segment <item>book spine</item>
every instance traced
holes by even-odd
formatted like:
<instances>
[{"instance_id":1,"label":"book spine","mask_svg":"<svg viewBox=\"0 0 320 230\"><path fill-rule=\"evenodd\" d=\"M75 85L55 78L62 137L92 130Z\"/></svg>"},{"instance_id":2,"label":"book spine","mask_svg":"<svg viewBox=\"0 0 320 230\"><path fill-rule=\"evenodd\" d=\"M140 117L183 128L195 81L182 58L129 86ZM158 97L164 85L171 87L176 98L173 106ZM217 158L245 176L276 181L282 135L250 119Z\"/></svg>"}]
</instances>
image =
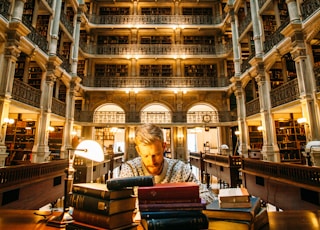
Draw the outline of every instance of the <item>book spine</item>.
<instances>
[{"instance_id":1,"label":"book spine","mask_svg":"<svg viewBox=\"0 0 320 230\"><path fill-rule=\"evenodd\" d=\"M188 199L190 198L180 199L162 199L150 200L138 199L139 200L139 204L163 204L180 203L201 203L201 198L199 197L200 198Z\"/></svg>"},{"instance_id":2,"label":"book spine","mask_svg":"<svg viewBox=\"0 0 320 230\"><path fill-rule=\"evenodd\" d=\"M97 227L100 227L109 228L109 219L107 215L100 215L95 213L83 211L84 210L74 209L72 215L74 219L82 222L86 224L93 225Z\"/></svg>"},{"instance_id":3,"label":"book spine","mask_svg":"<svg viewBox=\"0 0 320 230\"><path fill-rule=\"evenodd\" d=\"M205 208L205 204L203 203L172 203L170 204L139 204L139 209L141 212L144 211L159 211L176 210L202 210Z\"/></svg>"},{"instance_id":4,"label":"book spine","mask_svg":"<svg viewBox=\"0 0 320 230\"><path fill-rule=\"evenodd\" d=\"M181 218L163 218L159 219L155 218L149 219L142 219L142 224L145 230L158 230L179 229L184 229L193 230L208 229L208 221L207 217L203 214L199 216L192 216Z\"/></svg>"},{"instance_id":5,"label":"book spine","mask_svg":"<svg viewBox=\"0 0 320 230\"><path fill-rule=\"evenodd\" d=\"M155 219L162 218L168 218L169 216L173 216L177 218L180 217L180 218L194 216L200 216L202 215L202 211L200 210L170 210L166 211L152 211L140 212L141 218L142 219L148 219L157 218Z\"/></svg>"},{"instance_id":6,"label":"book spine","mask_svg":"<svg viewBox=\"0 0 320 230\"><path fill-rule=\"evenodd\" d=\"M78 187L74 186L73 189L73 193L75 193L91 196L98 198L105 199L110 199L110 195L109 193L104 191L91 189Z\"/></svg>"},{"instance_id":7,"label":"book spine","mask_svg":"<svg viewBox=\"0 0 320 230\"><path fill-rule=\"evenodd\" d=\"M153 186L154 184L154 177L152 176L139 176L135 177L121 178L117 178L111 179L106 181L107 188L110 190L117 190L128 187L141 186Z\"/></svg>"},{"instance_id":8,"label":"book spine","mask_svg":"<svg viewBox=\"0 0 320 230\"><path fill-rule=\"evenodd\" d=\"M138 199L141 200L190 200L199 199L200 195L199 194L199 188L198 186L186 187L173 187L163 188L155 186L156 187L146 187L138 188Z\"/></svg>"}]
</instances>

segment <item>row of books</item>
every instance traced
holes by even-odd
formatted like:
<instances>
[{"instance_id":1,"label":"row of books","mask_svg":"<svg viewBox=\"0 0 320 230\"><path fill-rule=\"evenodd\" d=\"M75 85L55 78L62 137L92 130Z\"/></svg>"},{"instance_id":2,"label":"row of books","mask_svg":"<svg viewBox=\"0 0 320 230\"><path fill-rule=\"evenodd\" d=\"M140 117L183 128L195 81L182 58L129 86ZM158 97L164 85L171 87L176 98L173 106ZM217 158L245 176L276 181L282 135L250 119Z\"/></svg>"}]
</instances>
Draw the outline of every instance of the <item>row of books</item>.
<instances>
[{"instance_id":1,"label":"row of books","mask_svg":"<svg viewBox=\"0 0 320 230\"><path fill-rule=\"evenodd\" d=\"M205 207L205 203L200 199L199 192L199 185L191 182L179 182L177 183L171 183L159 184L147 187L138 187L138 193L139 209L141 216L141 224L145 230L171 230L188 229L193 230L208 229L208 219L206 215L201 212Z\"/></svg>"}]
</instances>

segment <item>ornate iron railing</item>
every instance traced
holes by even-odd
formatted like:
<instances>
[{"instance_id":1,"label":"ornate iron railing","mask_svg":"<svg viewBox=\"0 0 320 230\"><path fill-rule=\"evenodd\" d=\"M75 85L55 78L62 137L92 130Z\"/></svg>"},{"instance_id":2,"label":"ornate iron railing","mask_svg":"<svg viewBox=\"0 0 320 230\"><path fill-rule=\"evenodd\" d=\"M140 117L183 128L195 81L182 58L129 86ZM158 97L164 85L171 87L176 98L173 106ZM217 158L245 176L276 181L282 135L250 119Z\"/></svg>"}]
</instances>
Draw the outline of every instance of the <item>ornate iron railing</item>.
<instances>
[{"instance_id":1,"label":"ornate iron railing","mask_svg":"<svg viewBox=\"0 0 320 230\"><path fill-rule=\"evenodd\" d=\"M87 45L82 42L80 46L83 52L88 54L95 55L124 55L128 58L135 58L141 55L171 55L176 58L183 58L189 55L214 55L216 56L229 54L232 50L232 44L228 43L227 44L205 45L195 45L159 44L133 44L101 45Z\"/></svg>"},{"instance_id":2,"label":"ornate iron railing","mask_svg":"<svg viewBox=\"0 0 320 230\"><path fill-rule=\"evenodd\" d=\"M301 3L301 8L300 8L303 22L305 20L315 12L320 10L320 0L306 0Z\"/></svg>"},{"instance_id":3,"label":"ornate iron railing","mask_svg":"<svg viewBox=\"0 0 320 230\"><path fill-rule=\"evenodd\" d=\"M299 99L300 95L298 83L298 79L294 79L290 81L272 90L271 90L270 94L271 100L271 104L272 108L276 107L280 105L285 104L292 101Z\"/></svg>"},{"instance_id":4,"label":"ornate iron railing","mask_svg":"<svg viewBox=\"0 0 320 230\"><path fill-rule=\"evenodd\" d=\"M41 90L34 88L26 83L23 82L19 80L15 79L12 91L12 98L17 101L22 102L26 104L30 105L37 108L40 108L40 102L41 94Z\"/></svg>"}]
</instances>

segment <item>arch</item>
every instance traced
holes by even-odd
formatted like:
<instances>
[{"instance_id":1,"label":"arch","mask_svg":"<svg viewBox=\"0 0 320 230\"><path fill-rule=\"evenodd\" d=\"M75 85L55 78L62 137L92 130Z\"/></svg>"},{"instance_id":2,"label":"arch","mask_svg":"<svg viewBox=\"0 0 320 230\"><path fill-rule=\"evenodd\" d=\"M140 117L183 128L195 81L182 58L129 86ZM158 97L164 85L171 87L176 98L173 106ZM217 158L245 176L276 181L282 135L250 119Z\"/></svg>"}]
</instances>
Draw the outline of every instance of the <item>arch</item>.
<instances>
[{"instance_id":1,"label":"arch","mask_svg":"<svg viewBox=\"0 0 320 230\"><path fill-rule=\"evenodd\" d=\"M140 115L141 123L171 123L172 119L172 111L165 105L161 103L152 103L142 107Z\"/></svg>"},{"instance_id":2,"label":"arch","mask_svg":"<svg viewBox=\"0 0 320 230\"><path fill-rule=\"evenodd\" d=\"M123 109L119 106L117 104L111 103L105 103L96 108L93 115L93 122L96 123L125 123L125 113Z\"/></svg>"},{"instance_id":3,"label":"arch","mask_svg":"<svg viewBox=\"0 0 320 230\"><path fill-rule=\"evenodd\" d=\"M218 110L213 106L207 103L198 103L193 106L187 111L187 123L200 123L219 122Z\"/></svg>"}]
</instances>

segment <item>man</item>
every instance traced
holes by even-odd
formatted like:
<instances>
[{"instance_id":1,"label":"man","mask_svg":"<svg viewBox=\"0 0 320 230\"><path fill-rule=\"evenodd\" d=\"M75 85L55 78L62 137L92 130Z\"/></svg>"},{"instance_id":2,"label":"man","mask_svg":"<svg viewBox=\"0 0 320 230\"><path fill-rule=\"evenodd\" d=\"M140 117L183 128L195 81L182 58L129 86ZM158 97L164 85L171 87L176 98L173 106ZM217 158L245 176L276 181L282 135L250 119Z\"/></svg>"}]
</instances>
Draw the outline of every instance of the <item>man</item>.
<instances>
[{"instance_id":1,"label":"man","mask_svg":"<svg viewBox=\"0 0 320 230\"><path fill-rule=\"evenodd\" d=\"M177 159L171 159L164 157L164 152L166 145L164 141L163 132L158 126L151 124L144 124L136 129L135 138L136 149L139 155L140 156L122 164L119 177L127 177L140 176L153 175L156 183L190 182L195 182L199 184L200 190L200 197L204 199L207 203L211 203L215 198L214 194L208 190L206 186L199 181L192 172L189 165Z\"/></svg>"}]
</instances>

